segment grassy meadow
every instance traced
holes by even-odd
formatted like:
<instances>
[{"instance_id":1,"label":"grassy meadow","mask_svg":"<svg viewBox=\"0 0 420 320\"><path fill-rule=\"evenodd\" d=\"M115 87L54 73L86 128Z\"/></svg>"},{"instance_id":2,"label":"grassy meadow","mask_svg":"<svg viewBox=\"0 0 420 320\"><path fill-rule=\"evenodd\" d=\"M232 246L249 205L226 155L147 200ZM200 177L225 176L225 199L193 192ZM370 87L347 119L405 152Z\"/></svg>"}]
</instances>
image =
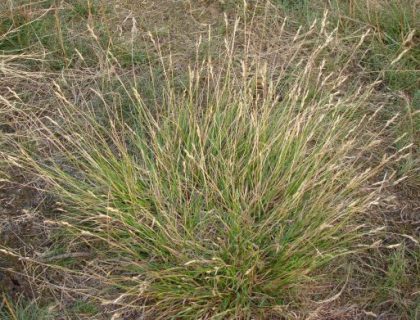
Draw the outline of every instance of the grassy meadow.
<instances>
[{"instance_id":1,"label":"grassy meadow","mask_svg":"<svg viewBox=\"0 0 420 320\"><path fill-rule=\"evenodd\" d=\"M419 167L420 115L420 68L419 5L409 0L269 0L0 0L0 320L67 319L418 319L420 315L420 176Z\"/></svg>"}]
</instances>

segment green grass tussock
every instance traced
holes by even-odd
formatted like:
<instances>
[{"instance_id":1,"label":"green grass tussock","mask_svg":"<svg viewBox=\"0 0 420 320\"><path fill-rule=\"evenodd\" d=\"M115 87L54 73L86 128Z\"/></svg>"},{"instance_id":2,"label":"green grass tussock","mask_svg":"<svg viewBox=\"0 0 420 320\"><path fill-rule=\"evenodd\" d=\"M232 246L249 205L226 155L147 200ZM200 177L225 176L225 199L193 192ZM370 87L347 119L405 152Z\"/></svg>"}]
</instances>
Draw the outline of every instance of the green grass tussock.
<instances>
[{"instance_id":1,"label":"green grass tussock","mask_svg":"<svg viewBox=\"0 0 420 320\"><path fill-rule=\"evenodd\" d=\"M329 282L328 273L351 253L360 249L362 235L370 232L358 219L378 198L379 184L373 185L374 178L389 160L386 156L374 165L366 166L362 161L369 157L368 149L377 144L381 132L368 136L363 133L374 116L358 117L374 86L356 87L342 95L338 89L346 80L340 69L324 74L321 57L333 35L326 35L327 42L314 49L307 62L300 65L286 89L282 84L285 79L275 78L263 68L257 71L263 80L247 77L248 65L242 62L242 73L236 72L232 51L227 50L225 65L216 72L210 62L205 61L190 70L189 84L184 92L174 88L170 68L163 66L166 81L162 86L162 95L151 101L142 97L143 87L120 85L124 99L108 99L113 93L93 90L101 102L99 107L79 98L77 104L57 85L55 91L60 108L59 115L32 119L38 128L30 142L17 144L18 153L7 158L46 182L47 188L61 202L58 223L93 254L84 272L116 289L98 292L96 297L102 304L137 310L155 319L179 318L246 319L282 315L288 304L303 304L315 280ZM11 108L19 113L19 104L10 103ZM313 289L326 298L330 293Z\"/></svg>"},{"instance_id":2,"label":"green grass tussock","mask_svg":"<svg viewBox=\"0 0 420 320\"><path fill-rule=\"evenodd\" d=\"M49 1L7 0L0 3L0 319L360 319L371 318L414 319L419 315L419 244L418 240L419 176L418 140L420 124L418 79L419 51L416 7L411 0L264 1L80 0Z\"/></svg>"}]
</instances>

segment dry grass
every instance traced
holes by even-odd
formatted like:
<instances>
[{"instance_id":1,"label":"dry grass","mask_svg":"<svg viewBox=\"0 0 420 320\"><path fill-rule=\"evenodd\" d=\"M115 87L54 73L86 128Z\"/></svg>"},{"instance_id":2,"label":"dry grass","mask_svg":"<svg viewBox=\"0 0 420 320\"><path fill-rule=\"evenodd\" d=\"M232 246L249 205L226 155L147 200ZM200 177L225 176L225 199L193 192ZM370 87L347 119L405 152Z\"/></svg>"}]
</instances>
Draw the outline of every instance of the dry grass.
<instances>
[{"instance_id":1,"label":"dry grass","mask_svg":"<svg viewBox=\"0 0 420 320\"><path fill-rule=\"evenodd\" d=\"M31 295L48 297L41 303L63 313L68 317L125 319L129 317L205 319L319 319L364 318L372 316L407 319L417 317L418 283L419 265L417 224L418 196L418 118L413 87L398 87L383 69L373 72L362 61L368 61L379 35L395 35L392 31L344 24L345 18L321 13L316 23L300 26L302 17L287 3L217 1L203 2L145 1L142 5L122 0L116 10L91 2L61 3L59 11L48 2L17 6L3 20L32 13L23 25L15 26L17 19L0 36L0 135L2 178L9 185L32 187L39 200L32 212L46 234L34 243L41 243L42 250L8 241L1 245L1 256L20 258L25 264L14 272L24 273L32 287ZM415 64L415 50L392 50L387 57L393 66ZM409 21L400 41L416 38ZM350 7L347 18L372 19L356 14L358 6ZM51 28L60 29L58 36L44 33ZM381 6L368 9L381 13Z\"/></svg>"}]
</instances>

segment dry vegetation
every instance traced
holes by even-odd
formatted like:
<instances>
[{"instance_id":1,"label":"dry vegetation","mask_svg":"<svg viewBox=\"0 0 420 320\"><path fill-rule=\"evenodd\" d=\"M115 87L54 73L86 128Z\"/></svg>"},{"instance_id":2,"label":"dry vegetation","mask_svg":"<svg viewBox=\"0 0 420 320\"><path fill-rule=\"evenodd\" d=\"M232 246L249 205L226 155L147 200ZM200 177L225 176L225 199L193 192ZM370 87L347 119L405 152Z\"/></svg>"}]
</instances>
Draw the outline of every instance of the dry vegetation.
<instances>
[{"instance_id":1,"label":"dry vegetation","mask_svg":"<svg viewBox=\"0 0 420 320\"><path fill-rule=\"evenodd\" d=\"M417 319L420 315L420 258L419 235L420 187L418 150L420 119L418 8L414 0L337 1L133 0L44 0L0 0L0 319Z\"/></svg>"}]
</instances>

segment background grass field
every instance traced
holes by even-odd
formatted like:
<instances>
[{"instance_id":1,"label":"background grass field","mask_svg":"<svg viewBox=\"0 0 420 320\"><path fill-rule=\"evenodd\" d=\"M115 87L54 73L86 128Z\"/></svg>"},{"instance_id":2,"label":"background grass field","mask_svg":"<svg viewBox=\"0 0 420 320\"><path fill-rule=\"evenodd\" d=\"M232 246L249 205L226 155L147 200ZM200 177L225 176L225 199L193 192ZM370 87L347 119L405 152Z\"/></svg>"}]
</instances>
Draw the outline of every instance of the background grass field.
<instances>
[{"instance_id":1,"label":"background grass field","mask_svg":"<svg viewBox=\"0 0 420 320\"><path fill-rule=\"evenodd\" d=\"M339 1L238 1L230 0L186 1L77 0L49 1L11 0L0 2L0 292L0 317L6 319L418 319L420 312L419 277L419 127L419 11L415 1Z\"/></svg>"}]
</instances>

